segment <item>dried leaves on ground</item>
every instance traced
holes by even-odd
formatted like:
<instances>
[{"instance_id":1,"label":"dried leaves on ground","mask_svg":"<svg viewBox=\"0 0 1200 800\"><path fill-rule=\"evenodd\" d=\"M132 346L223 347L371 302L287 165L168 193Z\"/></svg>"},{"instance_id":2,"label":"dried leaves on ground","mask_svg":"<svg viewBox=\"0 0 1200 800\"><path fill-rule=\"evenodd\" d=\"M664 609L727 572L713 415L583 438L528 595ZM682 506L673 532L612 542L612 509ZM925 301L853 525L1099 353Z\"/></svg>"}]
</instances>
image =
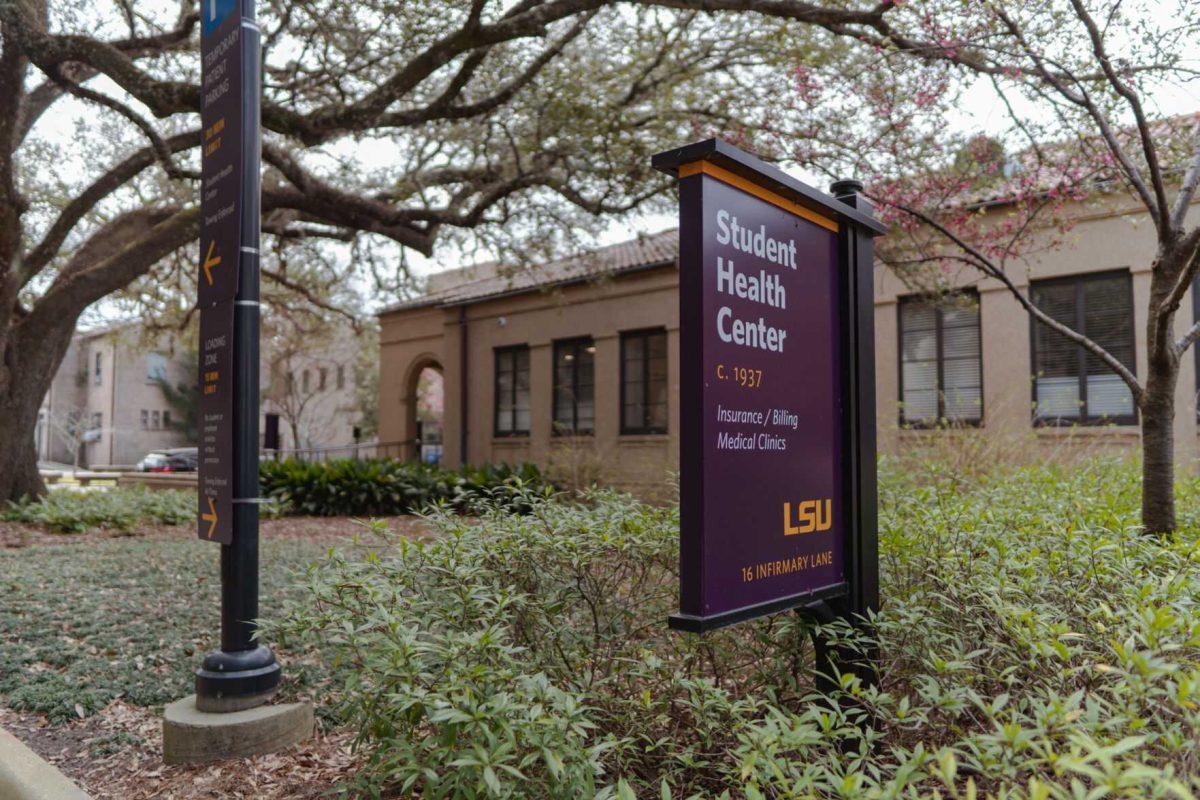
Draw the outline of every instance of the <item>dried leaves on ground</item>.
<instances>
[{"instance_id":1,"label":"dried leaves on ground","mask_svg":"<svg viewBox=\"0 0 1200 800\"><path fill-rule=\"evenodd\" d=\"M0 726L10 731L68 776L96 800L206 800L218 798L254 798L258 800L302 800L327 796L336 784L349 778L356 762L349 749L349 733L319 731L312 739L279 753L201 766L165 766L161 757L161 713L117 700L94 715L53 726L43 716L0 709Z\"/></svg>"}]
</instances>

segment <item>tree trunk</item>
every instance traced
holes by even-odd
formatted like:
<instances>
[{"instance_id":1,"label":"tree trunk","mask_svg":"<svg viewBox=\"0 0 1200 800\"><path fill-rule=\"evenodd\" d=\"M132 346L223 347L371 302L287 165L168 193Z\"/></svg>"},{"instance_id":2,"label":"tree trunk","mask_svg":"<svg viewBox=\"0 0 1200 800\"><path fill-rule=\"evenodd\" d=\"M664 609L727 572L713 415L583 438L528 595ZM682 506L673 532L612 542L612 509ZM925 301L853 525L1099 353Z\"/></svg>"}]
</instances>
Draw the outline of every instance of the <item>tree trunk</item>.
<instances>
[{"instance_id":1,"label":"tree trunk","mask_svg":"<svg viewBox=\"0 0 1200 800\"><path fill-rule=\"evenodd\" d=\"M1142 519L1144 532L1154 534L1171 534L1176 528L1174 485L1174 438L1175 386L1178 374L1178 364L1157 366L1152 363L1141 408L1142 450Z\"/></svg>"},{"instance_id":2,"label":"tree trunk","mask_svg":"<svg viewBox=\"0 0 1200 800\"><path fill-rule=\"evenodd\" d=\"M37 391L49 382L14 374L14 391L0 399L0 459L0 503L41 496L45 492L45 487L38 470L36 445L34 440L37 418L44 391Z\"/></svg>"},{"instance_id":3,"label":"tree trunk","mask_svg":"<svg viewBox=\"0 0 1200 800\"><path fill-rule=\"evenodd\" d=\"M46 491L37 466L37 451L34 434L41 405L68 350L78 318L76 314L58 317L52 320L26 318L10 329L0 340L3 368L0 372L0 506L6 502L41 496Z\"/></svg>"}]
</instances>

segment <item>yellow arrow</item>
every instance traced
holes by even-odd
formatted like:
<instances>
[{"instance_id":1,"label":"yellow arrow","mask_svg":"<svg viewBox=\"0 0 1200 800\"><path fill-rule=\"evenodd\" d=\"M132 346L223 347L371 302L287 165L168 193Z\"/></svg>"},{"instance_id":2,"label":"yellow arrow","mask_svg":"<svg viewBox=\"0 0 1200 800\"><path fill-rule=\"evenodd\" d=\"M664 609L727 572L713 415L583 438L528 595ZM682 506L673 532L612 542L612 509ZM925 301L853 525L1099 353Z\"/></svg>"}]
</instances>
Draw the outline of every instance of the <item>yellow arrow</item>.
<instances>
[{"instance_id":1,"label":"yellow arrow","mask_svg":"<svg viewBox=\"0 0 1200 800\"><path fill-rule=\"evenodd\" d=\"M211 273L212 268L218 266L221 262L221 257L213 255L215 244L215 240L211 241L203 264L203 268L208 285L213 285Z\"/></svg>"},{"instance_id":2,"label":"yellow arrow","mask_svg":"<svg viewBox=\"0 0 1200 800\"><path fill-rule=\"evenodd\" d=\"M201 514L201 520L210 523L206 538L212 539L218 519L213 499L209 496L208 501L210 512L206 514Z\"/></svg>"}]
</instances>

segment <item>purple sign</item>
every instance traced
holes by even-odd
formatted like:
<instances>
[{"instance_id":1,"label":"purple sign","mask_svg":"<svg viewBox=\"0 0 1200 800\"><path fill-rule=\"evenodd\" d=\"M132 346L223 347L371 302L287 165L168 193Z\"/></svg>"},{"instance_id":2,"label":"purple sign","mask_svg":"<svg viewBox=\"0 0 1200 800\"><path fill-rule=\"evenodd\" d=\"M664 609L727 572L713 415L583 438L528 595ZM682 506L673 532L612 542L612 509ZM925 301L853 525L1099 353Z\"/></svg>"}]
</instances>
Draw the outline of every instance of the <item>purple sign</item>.
<instances>
[{"instance_id":1,"label":"purple sign","mask_svg":"<svg viewBox=\"0 0 1200 800\"><path fill-rule=\"evenodd\" d=\"M234 357L233 327L234 303L227 302L202 311L200 323L200 368L199 436L198 537L205 540L231 544L233 535L233 399Z\"/></svg>"},{"instance_id":2,"label":"purple sign","mask_svg":"<svg viewBox=\"0 0 1200 800\"><path fill-rule=\"evenodd\" d=\"M244 60L257 50L246 41L242 0L202 0L201 73L202 174L200 243L197 304L200 310L200 418L198 536L203 539L228 544L232 543L234 430L233 426L234 300L237 295L243 231L242 214L246 199L244 156L244 76L257 74L243 69Z\"/></svg>"},{"instance_id":3,"label":"purple sign","mask_svg":"<svg viewBox=\"0 0 1200 800\"><path fill-rule=\"evenodd\" d=\"M681 614L694 620L720 619L712 627L778 609L788 599L829 596L845 590L844 409L843 401L844 325L839 277L838 222L708 161L680 166L681 415Z\"/></svg>"},{"instance_id":4,"label":"purple sign","mask_svg":"<svg viewBox=\"0 0 1200 800\"><path fill-rule=\"evenodd\" d=\"M202 145L201 226L198 281L199 307L204 310L220 302L233 300L237 292L243 194L243 80L242 5L240 0L204 0L204 23L201 41L202 66L201 75L202 97L201 107Z\"/></svg>"}]
</instances>

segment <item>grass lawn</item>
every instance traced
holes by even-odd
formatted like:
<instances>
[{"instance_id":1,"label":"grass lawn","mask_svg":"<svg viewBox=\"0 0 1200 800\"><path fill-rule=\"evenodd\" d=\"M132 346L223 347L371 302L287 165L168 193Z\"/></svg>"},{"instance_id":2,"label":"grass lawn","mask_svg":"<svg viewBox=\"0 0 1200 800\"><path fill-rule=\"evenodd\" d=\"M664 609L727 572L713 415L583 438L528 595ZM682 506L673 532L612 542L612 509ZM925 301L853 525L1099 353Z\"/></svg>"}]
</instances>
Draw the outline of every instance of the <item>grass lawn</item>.
<instances>
[{"instance_id":1,"label":"grass lawn","mask_svg":"<svg viewBox=\"0 0 1200 800\"><path fill-rule=\"evenodd\" d=\"M193 538L191 526L139 528L136 536L34 534L31 547L0 549L0 722L86 787L96 797L220 797L229 777L223 768L161 768L159 731L161 706L192 692L193 675L204 653L219 645L219 547ZM265 616L301 594L296 575L334 543L344 546L360 528L353 520L272 519L263 523L260 609ZM267 757L236 769L262 772L261 796L294 797L327 790L351 761L342 749L344 738L322 738L301 750L311 769ZM304 695L314 676L312 669L279 652L285 666L283 696ZM393 528L410 528L411 521L392 520Z\"/></svg>"}]
</instances>

